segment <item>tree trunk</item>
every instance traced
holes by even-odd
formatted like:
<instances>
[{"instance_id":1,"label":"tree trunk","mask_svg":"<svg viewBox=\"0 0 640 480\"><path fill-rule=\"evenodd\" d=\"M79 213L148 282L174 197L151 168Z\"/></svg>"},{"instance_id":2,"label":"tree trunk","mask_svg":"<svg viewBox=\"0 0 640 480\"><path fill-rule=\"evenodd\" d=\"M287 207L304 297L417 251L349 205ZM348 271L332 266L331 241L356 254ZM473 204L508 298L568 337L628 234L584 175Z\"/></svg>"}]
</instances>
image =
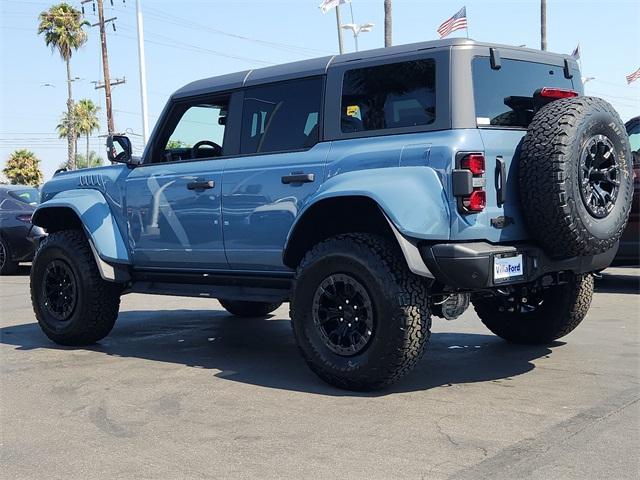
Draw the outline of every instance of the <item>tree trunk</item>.
<instances>
[{"instance_id":1,"label":"tree trunk","mask_svg":"<svg viewBox=\"0 0 640 480\"><path fill-rule=\"evenodd\" d=\"M541 0L541 50L547 50L547 44L546 23L546 0Z\"/></svg>"},{"instance_id":2,"label":"tree trunk","mask_svg":"<svg viewBox=\"0 0 640 480\"><path fill-rule=\"evenodd\" d=\"M384 35L385 47L391 47L393 43L392 40L392 0L384 0L384 11L385 15L384 22Z\"/></svg>"},{"instance_id":3,"label":"tree trunk","mask_svg":"<svg viewBox=\"0 0 640 480\"><path fill-rule=\"evenodd\" d=\"M89 142L89 132L87 132L86 135L86 160L85 158L87 168L88 168L92 165L89 164L89 149L90 151Z\"/></svg>"},{"instance_id":4,"label":"tree trunk","mask_svg":"<svg viewBox=\"0 0 640 480\"><path fill-rule=\"evenodd\" d=\"M68 122L67 130L68 150L68 157L67 168L73 171L76 167L76 144L75 139L76 135L75 130L75 125L74 108L72 93L72 82L70 65L70 61L68 58L66 61L67 76L68 92L67 108Z\"/></svg>"}]
</instances>

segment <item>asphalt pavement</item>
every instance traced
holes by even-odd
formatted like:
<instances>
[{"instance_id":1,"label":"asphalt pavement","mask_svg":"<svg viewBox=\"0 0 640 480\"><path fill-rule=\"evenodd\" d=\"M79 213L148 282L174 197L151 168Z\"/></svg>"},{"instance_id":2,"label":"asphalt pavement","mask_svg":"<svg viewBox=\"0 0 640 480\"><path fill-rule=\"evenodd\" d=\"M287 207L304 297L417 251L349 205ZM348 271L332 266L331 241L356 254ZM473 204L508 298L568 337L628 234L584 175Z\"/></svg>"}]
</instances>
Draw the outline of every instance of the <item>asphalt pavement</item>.
<instances>
[{"instance_id":1,"label":"asphalt pavement","mask_svg":"<svg viewBox=\"0 0 640 480\"><path fill-rule=\"evenodd\" d=\"M434 319L433 334L427 353L412 374L385 391L363 394L343 391L324 384L304 365L291 334L287 304L266 320L237 318L227 314L214 300L140 295L123 296L120 316L112 334L92 348L62 348L48 341L35 323L28 292L28 270L24 267L18 275L0 278L0 479L307 479L640 479L640 268L610 268L597 283L597 292L587 318L572 334L547 346L514 346L490 334L471 309L455 322Z\"/></svg>"}]
</instances>

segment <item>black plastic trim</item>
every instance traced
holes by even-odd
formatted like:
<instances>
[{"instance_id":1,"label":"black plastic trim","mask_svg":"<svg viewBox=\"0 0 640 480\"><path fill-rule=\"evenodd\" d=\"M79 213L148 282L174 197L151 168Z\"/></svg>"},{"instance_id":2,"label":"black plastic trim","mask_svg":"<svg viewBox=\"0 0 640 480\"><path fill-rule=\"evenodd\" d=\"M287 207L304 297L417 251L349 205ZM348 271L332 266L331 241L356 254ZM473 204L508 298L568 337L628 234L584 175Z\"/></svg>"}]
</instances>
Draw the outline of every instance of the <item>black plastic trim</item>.
<instances>
[{"instance_id":1,"label":"black plastic trim","mask_svg":"<svg viewBox=\"0 0 640 480\"><path fill-rule=\"evenodd\" d=\"M420 244L419 249L425 263L437 281L451 288L474 291L510 284L526 283L534 281L548 273L568 271L578 274L602 270L610 265L618 249L617 243L612 249L599 255L561 259L553 259L546 255L539 247L529 244L491 244L484 242L472 242L468 243ZM510 255L523 253L524 275L514 280L495 282L493 278L493 258L497 256Z\"/></svg>"}]
</instances>

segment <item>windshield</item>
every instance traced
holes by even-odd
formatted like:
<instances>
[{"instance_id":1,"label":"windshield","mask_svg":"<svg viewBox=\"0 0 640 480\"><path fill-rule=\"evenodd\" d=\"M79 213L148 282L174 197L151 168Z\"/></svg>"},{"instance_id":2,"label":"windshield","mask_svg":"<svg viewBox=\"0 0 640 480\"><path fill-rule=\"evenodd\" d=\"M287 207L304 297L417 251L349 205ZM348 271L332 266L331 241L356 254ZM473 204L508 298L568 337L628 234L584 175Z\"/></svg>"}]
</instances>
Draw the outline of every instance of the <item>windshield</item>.
<instances>
[{"instance_id":1,"label":"windshield","mask_svg":"<svg viewBox=\"0 0 640 480\"><path fill-rule=\"evenodd\" d=\"M9 196L21 202L32 206L36 206L40 200L40 193L38 189L34 188L27 188L23 189L17 190L12 190L8 192Z\"/></svg>"}]
</instances>

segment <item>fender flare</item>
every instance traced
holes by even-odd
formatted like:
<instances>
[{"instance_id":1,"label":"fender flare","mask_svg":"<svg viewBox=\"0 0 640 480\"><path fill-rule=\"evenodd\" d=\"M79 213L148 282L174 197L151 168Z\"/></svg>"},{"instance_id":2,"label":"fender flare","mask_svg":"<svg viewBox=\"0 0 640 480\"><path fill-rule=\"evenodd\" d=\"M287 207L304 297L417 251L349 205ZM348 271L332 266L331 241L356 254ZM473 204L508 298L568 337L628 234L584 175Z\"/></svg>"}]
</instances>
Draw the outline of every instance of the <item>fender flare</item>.
<instances>
[{"instance_id":1,"label":"fender flare","mask_svg":"<svg viewBox=\"0 0 640 480\"><path fill-rule=\"evenodd\" d=\"M72 210L78 218L89 238L92 249L102 261L110 263L130 264L130 256L123 236L114 218L109 204L104 196L100 191L92 189L75 189L61 192L51 199L39 205L35 210L32 217L32 223L43 228L55 223L55 219L51 219L47 212L52 213L61 208Z\"/></svg>"},{"instance_id":2,"label":"fender flare","mask_svg":"<svg viewBox=\"0 0 640 480\"><path fill-rule=\"evenodd\" d=\"M363 170L336 175L325 182L303 207L289 231L284 248L286 253L296 229L308 211L325 200L340 197L366 197L376 203L388 222L399 243L412 272L424 276L431 276L417 250L417 241L422 240L445 241L450 238L450 211L445 189L436 171L429 167L399 167Z\"/></svg>"}]
</instances>

